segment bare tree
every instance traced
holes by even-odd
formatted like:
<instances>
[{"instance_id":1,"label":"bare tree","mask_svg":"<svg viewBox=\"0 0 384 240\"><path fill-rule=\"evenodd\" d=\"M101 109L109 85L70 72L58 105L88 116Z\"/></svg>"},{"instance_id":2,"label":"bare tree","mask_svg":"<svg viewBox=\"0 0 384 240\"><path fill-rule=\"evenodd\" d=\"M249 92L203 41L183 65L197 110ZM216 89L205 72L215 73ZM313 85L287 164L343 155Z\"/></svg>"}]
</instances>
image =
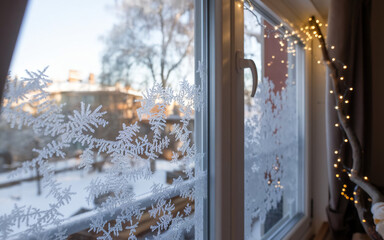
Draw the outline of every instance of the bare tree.
<instances>
[{"instance_id":1,"label":"bare tree","mask_svg":"<svg viewBox=\"0 0 384 240\"><path fill-rule=\"evenodd\" d=\"M170 77L186 58L191 57L193 51L194 23L194 0L152 0L132 1L122 0L116 2L116 7L119 21L112 29L105 39L107 47L101 62L103 66L101 79L103 84L112 84L118 81L131 86L134 76L130 76L130 71L144 68L147 70L150 77L155 82L160 82L164 87L168 85Z\"/></svg>"}]
</instances>

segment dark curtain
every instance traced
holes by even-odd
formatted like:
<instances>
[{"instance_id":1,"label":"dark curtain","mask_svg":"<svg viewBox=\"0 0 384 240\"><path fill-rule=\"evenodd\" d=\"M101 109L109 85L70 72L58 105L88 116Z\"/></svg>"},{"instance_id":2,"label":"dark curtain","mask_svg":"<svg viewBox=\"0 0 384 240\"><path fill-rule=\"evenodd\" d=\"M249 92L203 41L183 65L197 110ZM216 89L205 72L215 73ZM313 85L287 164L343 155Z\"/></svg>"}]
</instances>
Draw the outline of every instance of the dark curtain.
<instances>
[{"instance_id":1,"label":"dark curtain","mask_svg":"<svg viewBox=\"0 0 384 240\"><path fill-rule=\"evenodd\" d=\"M328 24L328 34L327 43L331 58L336 58L339 71L344 78L344 81L339 81L339 86L342 91L347 90L352 87L353 91L346 95L350 102L344 110L351 116L351 123L358 136L364 150L364 156L363 171L368 169L369 152L371 104L370 100L371 84L371 67L370 28L370 12L371 0L331 0ZM352 165L351 154L351 150L348 144L344 142L345 137L340 129L334 125L338 122L334 96L330 94L331 86L331 81L328 76L326 90L326 127L329 186L329 204L327 210L328 219L334 239L351 239L354 232L364 232L361 225L356 212L353 201L347 199L341 195L342 189L347 184L346 193L349 196L353 196L354 185L349 181L347 172L343 172L340 164L350 169ZM347 65L347 69L343 69L343 64ZM336 162L339 157L342 162ZM339 165L335 169L334 165L335 163ZM340 174L338 179L335 174ZM335 46L333 50L330 46ZM340 151L336 155L335 151Z\"/></svg>"},{"instance_id":2,"label":"dark curtain","mask_svg":"<svg viewBox=\"0 0 384 240\"><path fill-rule=\"evenodd\" d=\"M1 107L2 96L6 80L8 73L11 60L14 49L21 24L25 10L28 0L1 0L0 3L0 109Z\"/></svg>"}]
</instances>

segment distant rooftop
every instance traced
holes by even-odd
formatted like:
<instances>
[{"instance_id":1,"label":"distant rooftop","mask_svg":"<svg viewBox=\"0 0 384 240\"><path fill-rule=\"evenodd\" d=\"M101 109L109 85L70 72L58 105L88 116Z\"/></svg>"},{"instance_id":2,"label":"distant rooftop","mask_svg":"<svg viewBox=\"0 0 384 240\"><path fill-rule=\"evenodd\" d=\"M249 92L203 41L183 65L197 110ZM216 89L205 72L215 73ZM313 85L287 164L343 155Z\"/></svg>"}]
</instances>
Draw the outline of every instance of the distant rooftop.
<instances>
[{"instance_id":1,"label":"distant rooftop","mask_svg":"<svg viewBox=\"0 0 384 240\"><path fill-rule=\"evenodd\" d=\"M114 92L116 91L129 94L132 95L138 96L142 96L141 92L140 92L136 90L126 88L118 84L114 86L103 86L97 83L92 83L77 81L78 82L59 81L55 81L48 87L47 91L51 93L68 92L90 92L107 91Z\"/></svg>"}]
</instances>

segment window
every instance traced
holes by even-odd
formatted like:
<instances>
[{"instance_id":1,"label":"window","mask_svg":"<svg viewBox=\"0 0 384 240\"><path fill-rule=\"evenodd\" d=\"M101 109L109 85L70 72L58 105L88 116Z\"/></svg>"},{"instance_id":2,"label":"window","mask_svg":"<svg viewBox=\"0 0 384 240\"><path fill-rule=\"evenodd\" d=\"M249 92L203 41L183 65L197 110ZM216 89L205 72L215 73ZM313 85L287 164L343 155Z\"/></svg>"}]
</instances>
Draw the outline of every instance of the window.
<instances>
[{"instance_id":1,"label":"window","mask_svg":"<svg viewBox=\"0 0 384 240\"><path fill-rule=\"evenodd\" d=\"M205 140L203 121L206 109L206 72L201 47L199 30L195 32L195 1L156 0L135 2L131 1L81 1L30 1L8 81L2 114L1 148L3 153L1 199L1 238L20 237L28 239L42 236L51 239L80 238L88 236L109 239L117 237L133 239L147 237L177 238L182 236L201 238L205 227L203 201L206 195L205 155L203 145ZM29 73L24 73L23 67L31 68Z\"/></svg>"},{"instance_id":2,"label":"window","mask_svg":"<svg viewBox=\"0 0 384 240\"><path fill-rule=\"evenodd\" d=\"M7 85L1 115L0 151L0 193L1 197L0 238L36 238L61 239L86 237L104 239L282 239L307 218L306 166L304 140L304 61L303 46L295 36L286 37L292 30L263 5L250 1L167 0L65 1L42 0L29 3ZM236 69L237 51L244 51L244 58L254 60L258 74L258 87L254 98L250 96L254 85L251 71ZM31 71L23 74L24 67Z\"/></svg>"},{"instance_id":3,"label":"window","mask_svg":"<svg viewBox=\"0 0 384 240\"><path fill-rule=\"evenodd\" d=\"M255 61L258 71L258 90L254 98L250 97L252 85L252 78L250 71L245 72L244 119L245 193L245 239L256 239L281 238L284 226L291 221L296 222L304 216L305 207L304 190L304 171L305 167L303 141L304 131L302 123L303 102L303 75L300 71L303 60L303 46L297 43L301 40L293 36L287 38L288 32L282 24L277 27L263 16L263 10L257 11L245 4L244 13L244 47L245 57Z\"/></svg>"},{"instance_id":4,"label":"window","mask_svg":"<svg viewBox=\"0 0 384 240\"><path fill-rule=\"evenodd\" d=\"M214 113L209 112L214 120L210 137L214 139L209 146L214 146L214 153L210 155L210 177L214 179L215 188L210 193L215 204L210 205L212 213L215 217L215 230L211 237L221 239L283 239L287 237L300 240L309 226L307 179L307 165L305 156L304 67L304 53L302 44L292 33L292 29L259 1L236 1L232 3L222 1L222 12L215 12L215 20L221 31L215 32L214 49L212 55L216 56L214 64L210 66L210 71L214 67L214 73L210 75L210 86L214 94ZM256 71L242 70L248 68L253 68L252 59L257 68L258 84L255 99L251 97L256 81Z\"/></svg>"}]
</instances>

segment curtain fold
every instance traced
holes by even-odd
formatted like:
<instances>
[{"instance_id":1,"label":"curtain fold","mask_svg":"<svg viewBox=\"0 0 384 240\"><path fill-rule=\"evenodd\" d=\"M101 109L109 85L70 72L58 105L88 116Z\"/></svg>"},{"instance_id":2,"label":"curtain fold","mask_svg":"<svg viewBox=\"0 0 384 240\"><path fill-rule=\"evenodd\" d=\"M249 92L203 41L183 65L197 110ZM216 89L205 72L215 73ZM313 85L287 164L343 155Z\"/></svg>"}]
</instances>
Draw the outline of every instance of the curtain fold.
<instances>
[{"instance_id":1,"label":"curtain fold","mask_svg":"<svg viewBox=\"0 0 384 240\"><path fill-rule=\"evenodd\" d=\"M0 110L1 108L2 96L12 56L24 14L25 10L28 0L1 0L0 3Z\"/></svg>"},{"instance_id":2,"label":"curtain fold","mask_svg":"<svg viewBox=\"0 0 384 240\"><path fill-rule=\"evenodd\" d=\"M344 110L351 116L352 125L361 143L364 150L364 156L363 171L368 168L369 150L371 105L370 99L371 85L371 66L370 29L370 12L371 0L331 0L328 24L328 35L327 42L331 58L336 58L338 70L342 74L338 77L344 77L344 81L339 81L339 86L342 92L347 89L347 95L343 97L349 98L350 102ZM363 230L354 207L353 201L346 199L341 193L344 187L348 196L353 196L354 184L349 181L347 173L342 171L341 163L349 169L352 165L352 161L351 150L348 144L344 142L345 137L339 127L334 125L338 123L336 105L334 97L330 92L331 88L331 81L328 75L326 87L326 131L329 186L329 204L327 208L327 214L331 230L335 239L351 239L353 232L363 232ZM345 64L348 69L343 69ZM353 91L348 92L351 87ZM335 177L338 173L340 177ZM330 48L334 45L334 49ZM338 154L334 153L338 150ZM339 158L341 162L337 162ZM333 166L337 163L337 167Z\"/></svg>"}]
</instances>

